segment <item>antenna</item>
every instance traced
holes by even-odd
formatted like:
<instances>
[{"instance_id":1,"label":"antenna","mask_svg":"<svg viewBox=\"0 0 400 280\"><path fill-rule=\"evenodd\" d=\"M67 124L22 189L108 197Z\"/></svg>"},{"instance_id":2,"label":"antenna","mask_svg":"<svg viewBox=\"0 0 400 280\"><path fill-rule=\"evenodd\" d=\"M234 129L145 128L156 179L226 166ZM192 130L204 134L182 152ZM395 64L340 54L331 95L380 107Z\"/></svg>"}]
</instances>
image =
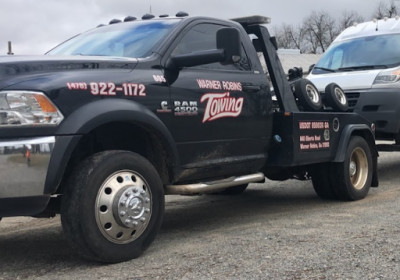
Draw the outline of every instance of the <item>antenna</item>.
<instances>
[{"instance_id":1,"label":"antenna","mask_svg":"<svg viewBox=\"0 0 400 280\"><path fill-rule=\"evenodd\" d=\"M379 20L375 18L372 20L375 24L376 22L376 26L375 31L378 31L378 22Z\"/></svg>"},{"instance_id":2,"label":"antenna","mask_svg":"<svg viewBox=\"0 0 400 280\"><path fill-rule=\"evenodd\" d=\"M12 45L11 41L8 41L8 51L7 55L14 55L14 53L12 51Z\"/></svg>"}]
</instances>

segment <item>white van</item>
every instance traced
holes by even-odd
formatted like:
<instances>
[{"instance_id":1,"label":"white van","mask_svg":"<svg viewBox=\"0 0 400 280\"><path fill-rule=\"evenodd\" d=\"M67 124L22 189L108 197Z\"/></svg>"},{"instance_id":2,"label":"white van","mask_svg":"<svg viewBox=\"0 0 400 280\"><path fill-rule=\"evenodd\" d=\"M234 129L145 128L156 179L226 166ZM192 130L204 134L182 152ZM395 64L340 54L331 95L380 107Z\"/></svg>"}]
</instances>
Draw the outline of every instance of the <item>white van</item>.
<instances>
[{"instance_id":1,"label":"white van","mask_svg":"<svg viewBox=\"0 0 400 280\"><path fill-rule=\"evenodd\" d=\"M344 30L334 41L315 66L307 78L315 84L319 91L323 93L327 85L333 82L339 85L344 90L348 100L350 110L357 112L376 124L376 139L393 139L400 145L400 19L397 17L388 19L376 20L355 25Z\"/></svg>"}]
</instances>

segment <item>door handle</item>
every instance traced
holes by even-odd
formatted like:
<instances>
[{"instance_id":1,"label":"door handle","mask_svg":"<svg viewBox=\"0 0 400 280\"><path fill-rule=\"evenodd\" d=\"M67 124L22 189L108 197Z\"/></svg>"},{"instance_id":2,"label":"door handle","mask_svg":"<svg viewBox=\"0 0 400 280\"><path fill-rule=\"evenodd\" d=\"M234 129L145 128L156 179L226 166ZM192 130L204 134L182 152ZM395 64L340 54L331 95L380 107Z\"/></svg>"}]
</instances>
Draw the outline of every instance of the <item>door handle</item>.
<instances>
[{"instance_id":1,"label":"door handle","mask_svg":"<svg viewBox=\"0 0 400 280\"><path fill-rule=\"evenodd\" d=\"M257 92L261 90L261 87L256 85L244 85L243 87L243 91L245 92L249 92L249 93L253 92Z\"/></svg>"}]
</instances>

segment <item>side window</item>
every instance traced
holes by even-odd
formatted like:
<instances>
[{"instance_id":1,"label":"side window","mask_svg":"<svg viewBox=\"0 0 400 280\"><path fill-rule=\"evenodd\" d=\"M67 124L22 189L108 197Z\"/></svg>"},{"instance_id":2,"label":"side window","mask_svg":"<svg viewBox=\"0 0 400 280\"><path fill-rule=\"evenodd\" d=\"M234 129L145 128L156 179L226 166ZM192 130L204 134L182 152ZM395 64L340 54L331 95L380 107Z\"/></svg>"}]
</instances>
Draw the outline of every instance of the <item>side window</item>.
<instances>
[{"instance_id":1,"label":"side window","mask_svg":"<svg viewBox=\"0 0 400 280\"><path fill-rule=\"evenodd\" d=\"M342 49L338 49L333 53L332 60L330 68L333 69L337 69L341 67L342 65L343 55L343 51Z\"/></svg>"},{"instance_id":2,"label":"side window","mask_svg":"<svg viewBox=\"0 0 400 280\"><path fill-rule=\"evenodd\" d=\"M219 29L225 27L220 25L214 24L198 24L186 33L174 50L172 54L175 55L184 54L188 54L197 51L201 51L213 49L216 49L216 34ZM241 54L241 59L239 62L232 65L223 65L220 63L215 63L197 66L192 68L210 69L231 70L251 71L251 69L248 58L242 45Z\"/></svg>"},{"instance_id":3,"label":"side window","mask_svg":"<svg viewBox=\"0 0 400 280\"><path fill-rule=\"evenodd\" d=\"M335 48L333 49L332 49L324 55L318 63L317 66L325 68L333 69L337 69L341 67L342 67L345 62L344 52L342 48Z\"/></svg>"}]
</instances>

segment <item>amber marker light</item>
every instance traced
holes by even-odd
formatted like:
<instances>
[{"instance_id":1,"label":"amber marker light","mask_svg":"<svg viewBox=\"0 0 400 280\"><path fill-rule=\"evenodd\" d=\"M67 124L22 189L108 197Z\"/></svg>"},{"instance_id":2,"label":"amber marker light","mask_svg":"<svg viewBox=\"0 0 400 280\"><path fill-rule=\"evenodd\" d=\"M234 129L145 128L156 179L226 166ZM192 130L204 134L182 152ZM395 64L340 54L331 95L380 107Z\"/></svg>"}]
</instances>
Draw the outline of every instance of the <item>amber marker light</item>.
<instances>
[{"instance_id":1,"label":"amber marker light","mask_svg":"<svg viewBox=\"0 0 400 280\"><path fill-rule=\"evenodd\" d=\"M37 101L43 112L50 113L56 113L57 111L56 107L45 97L42 95L35 94L34 96Z\"/></svg>"}]
</instances>

